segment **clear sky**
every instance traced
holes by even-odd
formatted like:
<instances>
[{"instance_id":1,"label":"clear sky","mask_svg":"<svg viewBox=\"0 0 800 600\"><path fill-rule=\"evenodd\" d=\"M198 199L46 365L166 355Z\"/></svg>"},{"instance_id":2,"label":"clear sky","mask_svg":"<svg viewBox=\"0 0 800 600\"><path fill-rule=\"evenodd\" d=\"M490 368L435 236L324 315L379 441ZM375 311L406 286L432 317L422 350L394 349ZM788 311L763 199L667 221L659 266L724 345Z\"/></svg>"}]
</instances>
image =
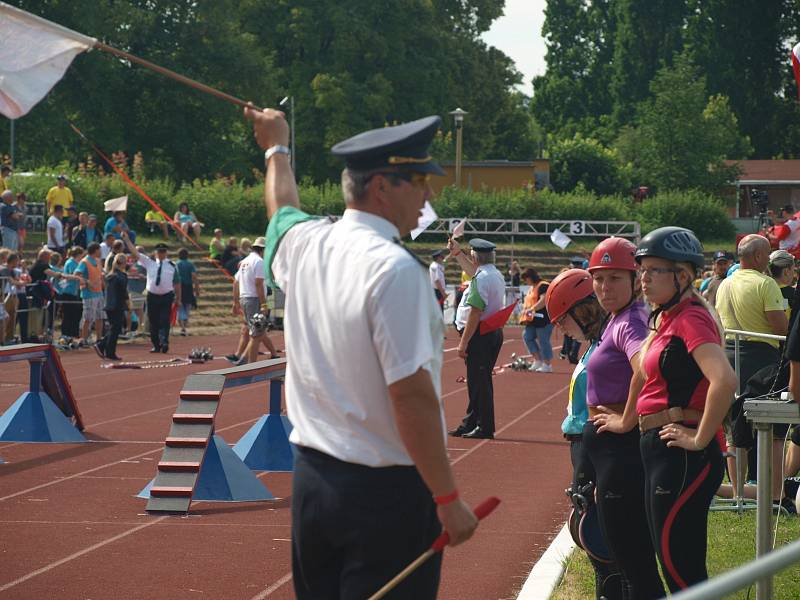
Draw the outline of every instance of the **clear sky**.
<instances>
[{"instance_id":1,"label":"clear sky","mask_svg":"<svg viewBox=\"0 0 800 600\"><path fill-rule=\"evenodd\" d=\"M523 84L520 89L528 96L532 96L532 78L545 72L545 50L544 40L541 35L546 0L505 0L505 14L495 21L491 29L482 36L485 42L500 49L516 63L516 67L523 75Z\"/></svg>"}]
</instances>

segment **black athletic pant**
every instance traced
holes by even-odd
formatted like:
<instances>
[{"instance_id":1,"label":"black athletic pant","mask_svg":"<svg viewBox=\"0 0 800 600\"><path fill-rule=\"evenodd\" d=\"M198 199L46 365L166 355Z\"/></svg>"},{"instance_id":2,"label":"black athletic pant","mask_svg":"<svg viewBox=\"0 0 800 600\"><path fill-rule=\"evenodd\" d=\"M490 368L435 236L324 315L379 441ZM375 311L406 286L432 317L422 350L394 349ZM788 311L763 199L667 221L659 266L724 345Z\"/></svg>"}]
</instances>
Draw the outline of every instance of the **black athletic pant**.
<instances>
[{"instance_id":1,"label":"black athletic pant","mask_svg":"<svg viewBox=\"0 0 800 600\"><path fill-rule=\"evenodd\" d=\"M640 435L638 427L625 434L606 433L598 434L593 422L586 422L583 432L583 444L596 474L598 514L603 535L622 575L623 598L634 600L660 599L665 595L658 569L644 504L644 474L639 446Z\"/></svg>"},{"instance_id":2,"label":"black athletic pant","mask_svg":"<svg viewBox=\"0 0 800 600\"><path fill-rule=\"evenodd\" d=\"M722 480L723 472L723 460L717 440L713 439L704 451L692 452L679 448L669 448L659 437L659 429L655 428L641 435L640 446L645 474L645 504L652 538L669 590L674 592L684 589L707 579L706 558L708 513L711 501Z\"/></svg>"},{"instance_id":3,"label":"black athletic pant","mask_svg":"<svg viewBox=\"0 0 800 600\"><path fill-rule=\"evenodd\" d=\"M158 349L169 344L169 334L171 325L170 320L171 311L175 296L172 292L163 295L159 295L148 292L146 298L151 341L154 347Z\"/></svg>"},{"instance_id":4,"label":"black athletic pant","mask_svg":"<svg viewBox=\"0 0 800 600\"><path fill-rule=\"evenodd\" d=\"M107 310L106 311L109 327L109 331L101 341L100 345L107 357L112 357L116 356L116 351L118 339L122 329L125 319L125 309L113 310Z\"/></svg>"},{"instance_id":5,"label":"black athletic pant","mask_svg":"<svg viewBox=\"0 0 800 600\"><path fill-rule=\"evenodd\" d=\"M373 594L428 548L442 530L430 492L413 466L374 468L344 462L312 449L296 446L292 496L292 566L295 595L300 600L363 600ZM437 595L442 553L437 553L385 597L395 599L433 600Z\"/></svg>"},{"instance_id":6,"label":"black athletic pant","mask_svg":"<svg viewBox=\"0 0 800 600\"><path fill-rule=\"evenodd\" d=\"M605 563L595 559L586 553L594 569L595 575L595 600L623 600L622 585L622 579L617 565L613 563ZM573 478L572 489L577 490L589 482L596 483L596 473L583 443L582 436L570 436L570 454L573 467Z\"/></svg>"},{"instance_id":7,"label":"black athletic pant","mask_svg":"<svg viewBox=\"0 0 800 600\"><path fill-rule=\"evenodd\" d=\"M503 335L502 328L485 334L480 334L477 330L468 343L466 364L467 370L468 405L466 414L462 422L462 427L471 432L475 427L479 427L485 433L494 435L495 429L492 373L503 344Z\"/></svg>"},{"instance_id":8,"label":"black athletic pant","mask_svg":"<svg viewBox=\"0 0 800 600\"><path fill-rule=\"evenodd\" d=\"M79 297L71 294L61 294L58 298L62 303L62 317L61 332L63 336L67 337L76 338L80 336L80 323L83 310L81 301Z\"/></svg>"}]
</instances>

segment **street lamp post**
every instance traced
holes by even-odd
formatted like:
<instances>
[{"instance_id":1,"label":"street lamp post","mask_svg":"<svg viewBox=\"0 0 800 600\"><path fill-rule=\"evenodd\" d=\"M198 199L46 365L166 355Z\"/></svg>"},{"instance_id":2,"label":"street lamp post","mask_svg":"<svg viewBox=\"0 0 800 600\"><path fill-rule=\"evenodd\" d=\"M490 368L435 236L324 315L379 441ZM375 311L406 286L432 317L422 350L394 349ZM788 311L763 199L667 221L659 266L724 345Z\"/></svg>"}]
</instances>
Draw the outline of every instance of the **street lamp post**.
<instances>
[{"instance_id":1,"label":"street lamp post","mask_svg":"<svg viewBox=\"0 0 800 600\"><path fill-rule=\"evenodd\" d=\"M456 152L455 175L455 183L457 188L461 188L462 145L462 133L464 116L469 113L459 108L456 109L448 113L454 117L456 132Z\"/></svg>"},{"instance_id":2,"label":"street lamp post","mask_svg":"<svg viewBox=\"0 0 800 600\"><path fill-rule=\"evenodd\" d=\"M295 134L295 121L294 96L288 96L283 98L279 104L282 107L287 101L289 102L290 116L290 157L292 170L296 178L296 157Z\"/></svg>"}]
</instances>

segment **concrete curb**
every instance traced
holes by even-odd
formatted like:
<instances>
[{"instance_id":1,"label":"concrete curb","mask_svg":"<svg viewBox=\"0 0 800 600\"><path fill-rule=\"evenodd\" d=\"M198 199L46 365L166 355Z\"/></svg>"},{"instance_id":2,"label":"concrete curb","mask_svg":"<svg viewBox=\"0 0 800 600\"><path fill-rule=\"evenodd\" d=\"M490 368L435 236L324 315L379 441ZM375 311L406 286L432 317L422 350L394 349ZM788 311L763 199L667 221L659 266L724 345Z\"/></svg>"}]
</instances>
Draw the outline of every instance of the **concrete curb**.
<instances>
[{"instance_id":1,"label":"concrete curb","mask_svg":"<svg viewBox=\"0 0 800 600\"><path fill-rule=\"evenodd\" d=\"M550 597L562 578L565 566L565 561L576 547L567 527L566 523L545 552L533 567L516 600L546 600Z\"/></svg>"}]
</instances>

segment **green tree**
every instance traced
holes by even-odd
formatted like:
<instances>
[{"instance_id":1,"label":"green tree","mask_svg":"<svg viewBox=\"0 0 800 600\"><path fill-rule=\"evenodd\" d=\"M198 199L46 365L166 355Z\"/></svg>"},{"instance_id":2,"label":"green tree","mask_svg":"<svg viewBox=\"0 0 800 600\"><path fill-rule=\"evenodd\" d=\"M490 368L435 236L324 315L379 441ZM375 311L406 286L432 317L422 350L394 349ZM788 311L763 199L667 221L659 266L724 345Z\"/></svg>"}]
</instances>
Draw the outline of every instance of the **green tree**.
<instances>
[{"instance_id":1,"label":"green tree","mask_svg":"<svg viewBox=\"0 0 800 600\"><path fill-rule=\"evenodd\" d=\"M673 55L682 49L683 39L683 24L687 16L686 0L616 0L613 5L616 24L614 41L613 72L611 87L614 120L619 126L629 123L637 103L647 97L648 85L659 68L672 63Z\"/></svg>"},{"instance_id":2,"label":"green tree","mask_svg":"<svg viewBox=\"0 0 800 600\"><path fill-rule=\"evenodd\" d=\"M602 195L618 194L628 189L630 182L627 170L622 164L615 150L606 148L596 140L577 134L573 137L559 141L549 146L551 181L556 192L569 192L580 186L589 191Z\"/></svg>"},{"instance_id":3,"label":"green tree","mask_svg":"<svg viewBox=\"0 0 800 600\"><path fill-rule=\"evenodd\" d=\"M635 125L624 130L617 145L621 155L634 166L638 184L648 184L662 190L697 188L709 192L719 192L721 187L735 178L739 168L725 166L724 159L744 159L751 151L749 140L739 133L737 119L730 109L726 98L721 96L707 97L704 77L686 54L677 56L672 67L664 67L657 74L650 86L653 98L640 103L636 113Z\"/></svg>"},{"instance_id":4,"label":"green tree","mask_svg":"<svg viewBox=\"0 0 800 600\"><path fill-rule=\"evenodd\" d=\"M610 0L587 3L581 0L548 0L542 32L546 40L547 51L546 55L547 69L546 74L534 78L534 95L530 106L536 118L546 132L559 138L570 137L577 132L587 135L596 135L601 116L611 111L610 85L615 23L610 6Z\"/></svg>"},{"instance_id":5,"label":"green tree","mask_svg":"<svg viewBox=\"0 0 800 600\"><path fill-rule=\"evenodd\" d=\"M764 0L757 2L742 2L738 0L690 0L690 17L687 24L686 43L696 63L706 75L709 93L726 95L744 133L752 139L756 156L767 158L790 149L796 153L800 150L800 137L787 148L785 134L790 121L786 116L794 112L796 93L784 94L786 83L792 83L791 67L788 58L788 43L796 43L800 18L800 4L795 0Z\"/></svg>"}]
</instances>

